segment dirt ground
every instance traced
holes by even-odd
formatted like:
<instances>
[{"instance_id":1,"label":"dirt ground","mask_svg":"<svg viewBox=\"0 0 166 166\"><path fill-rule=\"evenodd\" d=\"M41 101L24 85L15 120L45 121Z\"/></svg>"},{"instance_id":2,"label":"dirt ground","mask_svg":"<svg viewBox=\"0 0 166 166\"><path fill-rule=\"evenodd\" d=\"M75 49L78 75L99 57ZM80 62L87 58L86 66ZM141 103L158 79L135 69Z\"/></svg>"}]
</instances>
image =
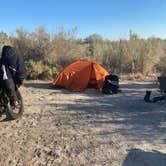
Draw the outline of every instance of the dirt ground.
<instances>
[{"instance_id":1,"label":"dirt ground","mask_svg":"<svg viewBox=\"0 0 166 166\"><path fill-rule=\"evenodd\" d=\"M157 90L157 85L152 81L147 82L125 81L121 82L121 93L114 95L103 95L97 90L93 89L89 89L82 93L75 93L62 89L54 89L50 87L51 82L33 81L25 82L25 86L20 88L24 101L24 113L22 118L14 121L0 121L0 165L23 166L43 166L47 165L54 166L58 165L67 166L128 166L166 166L166 101L155 103L145 103L143 99L146 90L152 90L152 95L161 95Z\"/></svg>"}]
</instances>

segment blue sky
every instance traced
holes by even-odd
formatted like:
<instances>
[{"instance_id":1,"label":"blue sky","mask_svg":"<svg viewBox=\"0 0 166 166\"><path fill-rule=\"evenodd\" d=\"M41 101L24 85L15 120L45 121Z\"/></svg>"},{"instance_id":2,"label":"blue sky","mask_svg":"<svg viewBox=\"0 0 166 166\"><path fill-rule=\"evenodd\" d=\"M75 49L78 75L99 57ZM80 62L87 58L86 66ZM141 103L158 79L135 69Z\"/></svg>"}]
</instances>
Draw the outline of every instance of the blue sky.
<instances>
[{"instance_id":1,"label":"blue sky","mask_svg":"<svg viewBox=\"0 0 166 166\"><path fill-rule=\"evenodd\" d=\"M40 25L44 25L48 31L52 32L57 30L58 27L63 27L69 30L73 27L78 26L78 31L77 36L83 38L91 34L96 33L101 35L102 37L107 38L112 40L116 40L120 38L127 38L129 34L129 30L131 30L138 34L139 36L144 38L151 37L155 37L166 38L166 0L12 0L10 1L0 1L1 5L0 12L0 30L9 34L15 33L16 28L22 27L30 31L35 31Z\"/></svg>"}]
</instances>

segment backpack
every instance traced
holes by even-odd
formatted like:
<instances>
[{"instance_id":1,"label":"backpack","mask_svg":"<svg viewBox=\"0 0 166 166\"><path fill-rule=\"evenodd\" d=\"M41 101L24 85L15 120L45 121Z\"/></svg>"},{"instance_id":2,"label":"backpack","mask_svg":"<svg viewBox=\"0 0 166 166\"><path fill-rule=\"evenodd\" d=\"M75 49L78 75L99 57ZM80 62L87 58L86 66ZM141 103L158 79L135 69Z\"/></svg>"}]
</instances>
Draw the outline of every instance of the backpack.
<instances>
[{"instance_id":1,"label":"backpack","mask_svg":"<svg viewBox=\"0 0 166 166\"><path fill-rule=\"evenodd\" d=\"M114 94L118 93L119 89L119 77L116 75L115 75L109 74L111 75L107 75L105 78L104 85L102 91L104 94Z\"/></svg>"}]
</instances>

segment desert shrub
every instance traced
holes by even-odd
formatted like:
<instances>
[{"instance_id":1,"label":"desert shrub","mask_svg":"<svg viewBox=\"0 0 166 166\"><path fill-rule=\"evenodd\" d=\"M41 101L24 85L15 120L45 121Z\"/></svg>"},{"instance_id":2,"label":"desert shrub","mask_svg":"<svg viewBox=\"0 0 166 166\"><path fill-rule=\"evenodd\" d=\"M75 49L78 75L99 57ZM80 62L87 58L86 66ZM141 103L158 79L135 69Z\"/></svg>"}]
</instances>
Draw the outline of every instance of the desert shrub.
<instances>
[{"instance_id":1,"label":"desert shrub","mask_svg":"<svg viewBox=\"0 0 166 166\"><path fill-rule=\"evenodd\" d=\"M27 74L27 79L38 79L39 74L41 74L43 70L43 66L42 61L36 61L30 60L25 63L26 65L26 74L27 72L26 76Z\"/></svg>"},{"instance_id":2,"label":"desert shrub","mask_svg":"<svg viewBox=\"0 0 166 166\"><path fill-rule=\"evenodd\" d=\"M160 64L159 62L157 69L158 67L158 71L159 71L161 76L166 76L166 56L163 56L160 60Z\"/></svg>"},{"instance_id":3,"label":"desert shrub","mask_svg":"<svg viewBox=\"0 0 166 166\"><path fill-rule=\"evenodd\" d=\"M129 74L128 79L133 80L145 80L145 75L143 73L137 72L139 73L133 73Z\"/></svg>"},{"instance_id":4,"label":"desert shrub","mask_svg":"<svg viewBox=\"0 0 166 166\"><path fill-rule=\"evenodd\" d=\"M11 43L10 39L7 34L3 32L0 32L0 54L1 52L2 48L5 44L6 45L12 44Z\"/></svg>"},{"instance_id":5,"label":"desert shrub","mask_svg":"<svg viewBox=\"0 0 166 166\"><path fill-rule=\"evenodd\" d=\"M164 53L163 54L163 50L161 47L161 43L159 39L154 38L150 38L146 40L142 39L141 39L134 33L130 32L130 39L128 40L121 40L114 42L109 41L109 47L108 47L104 50L103 51L103 64L109 68L111 68L113 72L120 73L132 73L133 75L139 73L143 73L141 74L146 75L154 71L156 66L159 62L160 57L162 57Z\"/></svg>"},{"instance_id":6,"label":"desert shrub","mask_svg":"<svg viewBox=\"0 0 166 166\"><path fill-rule=\"evenodd\" d=\"M27 79L35 79L50 80L54 78L59 72L61 69L61 67L57 65L56 68L54 65L53 67L49 66L42 61L38 61L30 60L25 62L26 66Z\"/></svg>"},{"instance_id":7,"label":"desert shrub","mask_svg":"<svg viewBox=\"0 0 166 166\"><path fill-rule=\"evenodd\" d=\"M155 71L156 69L160 71L164 71L164 67L163 60L159 60L166 55L166 41L156 38L142 39L136 34L130 31L129 35L129 39L121 39L117 41L112 41L107 39L103 39L100 35L96 34L89 35L86 39L80 39L76 38L76 34L77 28L72 28L71 30L67 30L63 28L59 28L56 32L48 33L45 28L46 27L41 26L35 30L37 31L32 32L22 29L17 29L15 35L9 37L3 33L0 33L0 38L2 38L4 42L2 44L9 42L15 47L17 48L19 52L23 57L26 62L27 68L27 78L36 79L38 78L43 79L48 79L55 76L60 70L73 61L80 59L91 59L95 60L102 65L107 69L115 73L120 74L120 73L129 74L133 75L133 77L143 77L135 75L146 75Z\"/></svg>"},{"instance_id":8,"label":"desert shrub","mask_svg":"<svg viewBox=\"0 0 166 166\"><path fill-rule=\"evenodd\" d=\"M42 66L44 67L42 72L38 75L38 79L47 80L51 80L53 78L53 74L52 69L48 66Z\"/></svg>"},{"instance_id":9,"label":"desert shrub","mask_svg":"<svg viewBox=\"0 0 166 166\"><path fill-rule=\"evenodd\" d=\"M54 78L56 78L54 77L58 75L58 74L62 69L62 67L58 65L57 64L55 68L55 66L51 68L52 72L53 79Z\"/></svg>"},{"instance_id":10,"label":"desert shrub","mask_svg":"<svg viewBox=\"0 0 166 166\"><path fill-rule=\"evenodd\" d=\"M48 34L43 26L41 26L34 32L30 32L27 30L21 28L16 30L16 35L11 38L12 43L19 51L20 55L21 55L25 58L23 59L30 60L28 59L38 60L42 59L48 54L50 47L50 38L49 34Z\"/></svg>"}]
</instances>

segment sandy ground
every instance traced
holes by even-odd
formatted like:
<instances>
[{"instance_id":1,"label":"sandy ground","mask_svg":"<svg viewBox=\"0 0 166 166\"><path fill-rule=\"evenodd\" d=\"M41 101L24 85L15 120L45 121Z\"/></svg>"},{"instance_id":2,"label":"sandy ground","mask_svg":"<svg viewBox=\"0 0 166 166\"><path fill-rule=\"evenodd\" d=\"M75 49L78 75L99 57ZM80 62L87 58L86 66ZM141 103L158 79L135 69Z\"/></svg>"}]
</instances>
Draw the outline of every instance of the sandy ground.
<instances>
[{"instance_id":1,"label":"sandy ground","mask_svg":"<svg viewBox=\"0 0 166 166\"><path fill-rule=\"evenodd\" d=\"M38 81L25 82L24 87L20 88L24 101L24 107L25 111L22 118L14 121L0 121L0 165L23 166L53 165L72 166L100 166L104 165L113 166L166 166L166 101L155 103L145 103L143 99L146 89L153 90L152 94L157 95L156 85L152 82L145 82L123 81L121 85L122 92L116 95L104 95L93 89L89 89L82 93L73 93L63 89L54 89L50 88L50 83Z\"/></svg>"}]
</instances>

